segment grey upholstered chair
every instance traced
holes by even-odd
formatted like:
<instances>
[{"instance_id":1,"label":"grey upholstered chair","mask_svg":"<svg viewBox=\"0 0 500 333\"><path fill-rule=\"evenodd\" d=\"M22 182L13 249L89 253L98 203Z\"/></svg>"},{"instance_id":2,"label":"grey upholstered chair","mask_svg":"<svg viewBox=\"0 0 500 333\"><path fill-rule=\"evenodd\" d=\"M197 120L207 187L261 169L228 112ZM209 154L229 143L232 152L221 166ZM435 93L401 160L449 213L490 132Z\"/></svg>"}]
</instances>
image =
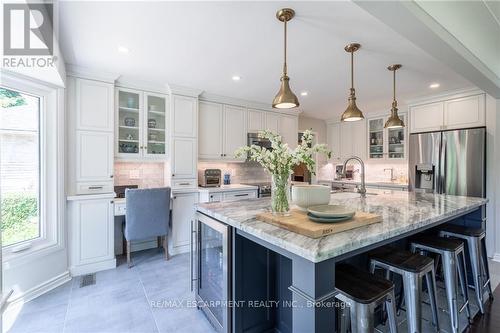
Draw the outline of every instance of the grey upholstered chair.
<instances>
[{"instance_id":1,"label":"grey upholstered chair","mask_svg":"<svg viewBox=\"0 0 500 333\"><path fill-rule=\"evenodd\" d=\"M169 186L164 188L144 189L127 189L125 193L126 201L126 210L124 234L126 241L127 262L130 269L131 265L130 254L131 248L131 241L142 240L155 237L162 238L166 261L169 259L168 248L168 235L170 216L170 202L171 190Z\"/></svg>"}]
</instances>

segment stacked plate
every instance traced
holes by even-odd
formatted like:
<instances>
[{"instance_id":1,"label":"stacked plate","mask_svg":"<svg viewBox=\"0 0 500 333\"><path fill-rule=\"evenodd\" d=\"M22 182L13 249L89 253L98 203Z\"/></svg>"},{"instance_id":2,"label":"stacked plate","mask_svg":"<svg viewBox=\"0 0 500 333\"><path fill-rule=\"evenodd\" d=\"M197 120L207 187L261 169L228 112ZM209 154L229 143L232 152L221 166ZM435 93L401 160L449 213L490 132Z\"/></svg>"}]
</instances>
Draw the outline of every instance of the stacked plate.
<instances>
[{"instance_id":1,"label":"stacked plate","mask_svg":"<svg viewBox=\"0 0 500 333\"><path fill-rule=\"evenodd\" d=\"M344 221L351 219L355 214L355 210L341 205L318 205L316 206L312 206L307 209L308 213L308 218L314 222L327 223L332 223Z\"/></svg>"}]
</instances>

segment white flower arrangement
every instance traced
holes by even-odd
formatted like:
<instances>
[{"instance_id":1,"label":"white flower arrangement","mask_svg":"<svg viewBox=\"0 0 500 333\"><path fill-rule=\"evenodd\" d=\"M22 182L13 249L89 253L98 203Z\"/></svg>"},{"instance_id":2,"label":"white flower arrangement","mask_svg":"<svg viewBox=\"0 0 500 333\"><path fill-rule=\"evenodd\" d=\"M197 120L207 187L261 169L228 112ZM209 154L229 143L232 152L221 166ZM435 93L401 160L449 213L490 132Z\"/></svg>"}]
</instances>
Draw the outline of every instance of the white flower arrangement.
<instances>
[{"instance_id":1,"label":"white flower arrangement","mask_svg":"<svg viewBox=\"0 0 500 333\"><path fill-rule=\"evenodd\" d=\"M301 144L294 149L289 148L288 144L283 143L281 136L271 131L260 131L258 134L259 137L268 139L271 143L271 149L266 148L254 145L241 147L235 152L236 157L241 157L248 156L249 159L260 163L271 175L278 175L291 174L294 166L304 163L311 174L315 174L315 162L313 156L316 153L322 153L331 158L331 153L326 144L316 144L312 147L313 135L310 130L306 130L303 134Z\"/></svg>"}]
</instances>

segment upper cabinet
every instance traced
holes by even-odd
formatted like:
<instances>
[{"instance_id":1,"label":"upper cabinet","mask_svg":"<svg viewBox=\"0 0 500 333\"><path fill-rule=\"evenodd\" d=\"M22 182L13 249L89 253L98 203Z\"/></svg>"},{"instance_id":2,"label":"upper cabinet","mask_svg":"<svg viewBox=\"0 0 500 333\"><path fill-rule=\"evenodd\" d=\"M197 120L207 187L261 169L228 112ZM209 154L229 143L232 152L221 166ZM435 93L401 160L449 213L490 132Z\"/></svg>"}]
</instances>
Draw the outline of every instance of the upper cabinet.
<instances>
[{"instance_id":1,"label":"upper cabinet","mask_svg":"<svg viewBox=\"0 0 500 333\"><path fill-rule=\"evenodd\" d=\"M457 97L424 104L413 105L409 107L410 117L410 132L415 133L476 127L485 126L485 94L481 93L479 94L456 96Z\"/></svg>"},{"instance_id":2,"label":"upper cabinet","mask_svg":"<svg viewBox=\"0 0 500 333\"><path fill-rule=\"evenodd\" d=\"M108 111L113 109L113 85L109 83L77 78L79 79L74 79L75 89L75 96L76 128L82 130L113 131L113 114Z\"/></svg>"},{"instance_id":3,"label":"upper cabinet","mask_svg":"<svg viewBox=\"0 0 500 333\"><path fill-rule=\"evenodd\" d=\"M336 163L340 163L350 156L357 156L363 159L366 158L366 147L365 143L366 127L366 123L363 119L362 121L350 122L335 122L327 124L327 137L328 145L332 152L332 162Z\"/></svg>"},{"instance_id":4,"label":"upper cabinet","mask_svg":"<svg viewBox=\"0 0 500 333\"><path fill-rule=\"evenodd\" d=\"M279 131L279 124L280 116L281 115L273 113L267 112L265 114L265 121L264 125L265 127L263 129L271 131L278 133Z\"/></svg>"},{"instance_id":5,"label":"upper cabinet","mask_svg":"<svg viewBox=\"0 0 500 333\"><path fill-rule=\"evenodd\" d=\"M265 128L265 112L260 110L248 109L247 114L247 128L249 133L255 133Z\"/></svg>"},{"instance_id":6,"label":"upper cabinet","mask_svg":"<svg viewBox=\"0 0 500 333\"><path fill-rule=\"evenodd\" d=\"M224 139L223 150L223 159L235 160L236 158L234 154L237 149L247 145L247 112L245 108L233 106L224 105L224 113L223 117L224 121L223 131L222 131Z\"/></svg>"},{"instance_id":7,"label":"upper cabinet","mask_svg":"<svg viewBox=\"0 0 500 333\"><path fill-rule=\"evenodd\" d=\"M279 118L279 128L278 132L282 137L283 142L288 144L289 147L293 149L297 147L298 143L298 117L294 116L280 115Z\"/></svg>"},{"instance_id":8,"label":"upper cabinet","mask_svg":"<svg viewBox=\"0 0 500 333\"><path fill-rule=\"evenodd\" d=\"M198 99L193 97L178 95L172 95L172 104L173 108L172 115L172 126L173 136L178 137L197 137L198 111Z\"/></svg>"},{"instance_id":9,"label":"upper cabinet","mask_svg":"<svg viewBox=\"0 0 500 333\"><path fill-rule=\"evenodd\" d=\"M334 122L336 123L331 123L327 124L327 142L328 146L332 153L331 160L336 163L340 163L341 161L341 152L340 154L341 149L340 145L341 143L340 122Z\"/></svg>"},{"instance_id":10,"label":"upper cabinet","mask_svg":"<svg viewBox=\"0 0 500 333\"><path fill-rule=\"evenodd\" d=\"M377 117L367 119L368 127L368 159L386 159L390 160L397 159L406 159L406 128L400 128L388 129L384 128L385 123L389 117ZM407 119L406 114L400 112L399 116L407 126Z\"/></svg>"},{"instance_id":11,"label":"upper cabinet","mask_svg":"<svg viewBox=\"0 0 500 333\"><path fill-rule=\"evenodd\" d=\"M117 158L130 159L160 159L165 157L169 133L168 132L169 105L168 96L164 95L122 88L116 88L116 106L117 104L116 119L115 150Z\"/></svg>"}]
</instances>

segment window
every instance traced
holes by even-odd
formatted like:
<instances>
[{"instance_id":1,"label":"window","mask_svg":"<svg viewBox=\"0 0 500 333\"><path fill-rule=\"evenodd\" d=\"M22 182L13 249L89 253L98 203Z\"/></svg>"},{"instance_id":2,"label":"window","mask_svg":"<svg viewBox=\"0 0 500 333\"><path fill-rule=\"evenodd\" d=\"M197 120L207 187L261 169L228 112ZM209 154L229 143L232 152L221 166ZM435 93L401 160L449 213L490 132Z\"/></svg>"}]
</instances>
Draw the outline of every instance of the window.
<instances>
[{"instance_id":1,"label":"window","mask_svg":"<svg viewBox=\"0 0 500 333\"><path fill-rule=\"evenodd\" d=\"M0 87L0 200L2 243L3 247L35 239L41 237L40 212L40 167L41 163L40 148L40 112L41 98L15 90Z\"/></svg>"}]
</instances>

